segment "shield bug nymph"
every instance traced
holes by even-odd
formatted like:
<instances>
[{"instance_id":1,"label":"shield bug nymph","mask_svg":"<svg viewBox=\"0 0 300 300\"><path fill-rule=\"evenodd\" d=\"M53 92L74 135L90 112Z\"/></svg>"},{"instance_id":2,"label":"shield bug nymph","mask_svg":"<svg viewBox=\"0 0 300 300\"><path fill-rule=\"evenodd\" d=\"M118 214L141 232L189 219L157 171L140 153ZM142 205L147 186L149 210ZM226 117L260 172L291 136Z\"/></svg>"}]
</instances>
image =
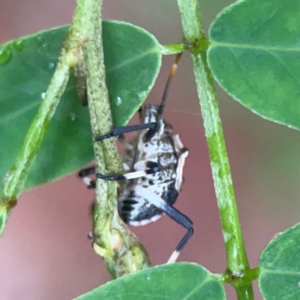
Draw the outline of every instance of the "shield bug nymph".
<instances>
[{"instance_id":1,"label":"shield bug nymph","mask_svg":"<svg viewBox=\"0 0 300 300\"><path fill-rule=\"evenodd\" d=\"M167 96L172 79L176 71L181 54L178 54L174 63L171 69L160 105L145 105L139 109L141 124L116 128L111 132L102 136L96 137L94 141L100 141L104 139L116 136L120 136L125 149L123 156L123 165L127 173L107 175L96 173L96 177L105 180L116 180L120 181L120 185L118 195L118 211L120 216L125 223L135 226L144 225L157 220L164 214L167 215L180 225L187 229L187 232L176 247L168 262L175 262L180 252L187 242L193 233L193 223L189 218L172 206L176 201L182 186L183 180L183 169L188 150L184 146L181 141L178 134L174 134L171 124L167 123L163 117ZM95 172L95 167L91 167L80 171L79 175L89 188L95 188L96 183L87 176ZM129 142L125 142L124 133L138 131L137 135Z\"/></svg>"}]
</instances>

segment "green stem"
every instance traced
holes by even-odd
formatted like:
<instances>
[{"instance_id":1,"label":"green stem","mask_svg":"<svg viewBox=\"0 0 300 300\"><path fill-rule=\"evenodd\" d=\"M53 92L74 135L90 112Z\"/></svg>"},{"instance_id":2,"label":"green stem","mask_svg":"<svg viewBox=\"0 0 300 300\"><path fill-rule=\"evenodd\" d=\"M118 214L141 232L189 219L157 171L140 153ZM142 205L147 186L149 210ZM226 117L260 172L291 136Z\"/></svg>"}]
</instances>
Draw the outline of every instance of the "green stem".
<instances>
[{"instance_id":1,"label":"green stem","mask_svg":"<svg viewBox=\"0 0 300 300\"><path fill-rule=\"evenodd\" d=\"M205 131L209 152L213 178L221 222L223 236L225 243L227 258L227 267L228 273L241 278L249 269L248 259L245 250L235 197L230 170L223 132L214 85L213 78L207 63L206 52L201 44L205 39L200 17L200 12L197 0L178 0L184 34L185 39L190 46L194 71ZM234 284L238 299L253 299L253 292L251 282L244 285Z\"/></svg>"},{"instance_id":2,"label":"green stem","mask_svg":"<svg viewBox=\"0 0 300 300\"><path fill-rule=\"evenodd\" d=\"M184 42L178 42L180 43L166 45L162 45L160 46L161 50L161 53L164 55L171 55L183 52L186 48L186 44L185 46Z\"/></svg>"},{"instance_id":3,"label":"green stem","mask_svg":"<svg viewBox=\"0 0 300 300\"><path fill-rule=\"evenodd\" d=\"M237 282L238 285L244 285L249 283L255 280L259 277L260 271L260 267L256 267L256 268L250 270L245 273L243 277L238 279Z\"/></svg>"},{"instance_id":4,"label":"green stem","mask_svg":"<svg viewBox=\"0 0 300 300\"><path fill-rule=\"evenodd\" d=\"M9 215L14 205L16 204L17 198L21 192L27 179L28 172L32 164L44 138L48 126L54 114L69 79L69 65L72 60L69 53L68 54L63 48L56 70L45 94L44 99L33 121L32 122L26 135L20 152L15 164L11 169L6 176L4 185L3 196L0 201L0 235L2 234Z\"/></svg>"},{"instance_id":5,"label":"green stem","mask_svg":"<svg viewBox=\"0 0 300 300\"><path fill-rule=\"evenodd\" d=\"M94 211L94 220L93 229L94 241L93 245L96 252L103 257L110 272L113 278L117 277L143 269L149 266L149 261L146 252L135 236L130 232L128 228L119 217L117 209L117 183L103 180L97 180L96 197ZM86 85L88 97L91 125L93 137L99 136L111 131L113 126L107 89L105 79L105 72L101 32L102 32L101 11L102 1L96 0L78 0L76 10L74 16L71 32L77 32L76 38L73 44L82 44L83 65L82 68L86 73ZM112 173L122 173L123 171L117 149L115 139L111 138L94 144L95 158L97 171L103 174Z\"/></svg>"},{"instance_id":6,"label":"green stem","mask_svg":"<svg viewBox=\"0 0 300 300\"><path fill-rule=\"evenodd\" d=\"M0 234L2 234L9 215L14 206L27 178L28 172L40 147L51 119L68 82L70 69L74 67L74 72L77 77L77 86L80 90L80 94L84 95L87 89L88 93L93 137L110 131L112 127L112 121L108 99L108 94L105 82L105 74L103 60L103 53L101 37L101 25L100 10L102 1L96 0L78 0L73 24L64 42L58 65L39 110L28 131L15 165L6 175L3 196L0 200ZM127 273L131 273L149 266L149 261L145 250L128 228L119 218L116 207L117 185L100 180L97 184L94 218L95 250L103 256L113 277L117 277ZM112 138L102 143L95 143L96 162L100 173L113 172L122 172L122 169L115 142Z\"/></svg>"}]
</instances>

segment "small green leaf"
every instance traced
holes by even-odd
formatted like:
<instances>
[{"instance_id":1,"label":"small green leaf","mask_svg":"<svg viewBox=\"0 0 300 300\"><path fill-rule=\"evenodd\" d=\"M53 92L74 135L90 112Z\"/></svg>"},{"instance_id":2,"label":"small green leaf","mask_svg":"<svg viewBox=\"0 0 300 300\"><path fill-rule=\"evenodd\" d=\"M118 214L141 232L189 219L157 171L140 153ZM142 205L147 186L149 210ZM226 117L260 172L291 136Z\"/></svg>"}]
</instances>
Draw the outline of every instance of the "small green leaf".
<instances>
[{"instance_id":1,"label":"small green leaf","mask_svg":"<svg viewBox=\"0 0 300 300\"><path fill-rule=\"evenodd\" d=\"M3 45L0 51L0 141L1 145L0 151L1 162L0 167L0 177L1 179L14 163L18 154L29 126L39 106L56 66L62 42L68 30L66 26L37 33ZM157 41L151 34L140 28L123 22L110 21L103 23L103 38L105 58L105 63L107 71L107 82L112 109L113 118L115 126L121 126L126 124L146 98L154 83L159 71L161 63L160 46ZM53 180L79 169L93 159L92 140L88 112L88 108L80 105L73 78L71 78L61 102L53 119L47 131L45 138L31 170L25 188L33 187Z\"/></svg>"},{"instance_id":2,"label":"small green leaf","mask_svg":"<svg viewBox=\"0 0 300 300\"><path fill-rule=\"evenodd\" d=\"M177 263L168 265L162 265L144 270L134 274L124 276L99 287L75 299L78 300L114 299L123 300L141 300L170 299L174 300L181 299L211 299L218 300L225 299L225 292L222 283L213 275L200 265L189 263Z\"/></svg>"},{"instance_id":3,"label":"small green leaf","mask_svg":"<svg viewBox=\"0 0 300 300\"><path fill-rule=\"evenodd\" d=\"M282 233L278 234L276 238L270 242L268 246L263 251L261 256L259 265L261 269L259 279L259 288L265 299L280 300L284 299L285 300L300 299L300 224L298 224L288 229Z\"/></svg>"},{"instance_id":4,"label":"small green leaf","mask_svg":"<svg viewBox=\"0 0 300 300\"><path fill-rule=\"evenodd\" d=\"M300 4L299 0L274 0L270 1L254 0L239 1L221 12L210 27L210 46L208 54L209 64L218 83L236 100L259 115L270 120L295 128L300 130L300 103L299 99L300 91L300 22L299 14Z\"/></svg>"}]
</instances>

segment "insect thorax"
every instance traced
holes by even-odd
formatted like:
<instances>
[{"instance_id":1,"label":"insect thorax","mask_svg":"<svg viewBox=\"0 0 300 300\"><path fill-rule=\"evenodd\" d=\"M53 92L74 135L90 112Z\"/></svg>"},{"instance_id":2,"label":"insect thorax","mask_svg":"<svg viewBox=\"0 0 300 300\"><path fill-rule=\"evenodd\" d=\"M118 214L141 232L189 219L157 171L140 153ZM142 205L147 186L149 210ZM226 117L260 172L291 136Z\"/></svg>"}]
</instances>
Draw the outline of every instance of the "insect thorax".
<instances>
[{"instance_id":1,"label":"insect thorax","mask_svg":"<svg viewBox=\"0 0 300 300\"><path fill-rule=\"evenodd\" d=\"M124 155L124 161L130 171L141 171L145 170L145 166L148 161L158 163L162 166L162 170L153 174L146 174L139 178L128 180L120 186L118 201L119 214L124 221L133 225L143 225L155 220L162 215L162 211L149 202L142 194L138 194L136 190L136 186L141 186L156 194L164 200L170 205L174 204L177 198L182 181L182 172L178 172L178 159L181 153L182 144L179 139L178 135L172 135L172 127L164 121L158 119L159 106L150 105L142 108L141 117L143 123L156 122L161 122L159 132L153 136L150 141L143 141L147 130L140 131L136 137L130 143L131 149L126 151L126 155Z\"/></svg>"}]
</instances>

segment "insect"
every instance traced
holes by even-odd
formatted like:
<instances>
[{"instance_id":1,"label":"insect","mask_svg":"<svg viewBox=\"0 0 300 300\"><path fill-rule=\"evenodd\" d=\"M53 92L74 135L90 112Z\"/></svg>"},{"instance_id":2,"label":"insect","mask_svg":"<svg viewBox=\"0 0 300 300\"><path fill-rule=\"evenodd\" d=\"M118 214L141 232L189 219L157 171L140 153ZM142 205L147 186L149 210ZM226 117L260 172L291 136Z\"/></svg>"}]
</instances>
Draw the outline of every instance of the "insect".
<instances>
[{"instance_id":1,"label":"insect","mask_svg":"<svg viewBox=\"0 0 300 300\"><path fill-rule=\"evenodd\" d=\"M141 121L141 124L115 128L109 133L95 138L95 141L100 141L110 137L119 136L125 150L123 157L123 165L127 173L107 175L96 173L96 177L105 180L118 180L120 183L118 194L118 211L120 216L125 223L135 226L145 225L158 219L165 213L188 231L180 241L168 262L175 262L180 252L187 242L193 233L193 224L191 220L173 206L178 196L182 186L183 180L183 169L188 150L183 145L178 134L172 134L172 126L163 119L163 114L169 89L173 76L177 69L177 65L181 55L179 53L171 69L160 105L146 105L140 108L139 112ZM87 176L95 173L95 166L79 171L80 178L88 185L88 188L96 188L96 180L92 180ZM132 132L138 131L137 135L128 143L126 141L124 137L124 133Z\"/></svg>"}]
</instances>

